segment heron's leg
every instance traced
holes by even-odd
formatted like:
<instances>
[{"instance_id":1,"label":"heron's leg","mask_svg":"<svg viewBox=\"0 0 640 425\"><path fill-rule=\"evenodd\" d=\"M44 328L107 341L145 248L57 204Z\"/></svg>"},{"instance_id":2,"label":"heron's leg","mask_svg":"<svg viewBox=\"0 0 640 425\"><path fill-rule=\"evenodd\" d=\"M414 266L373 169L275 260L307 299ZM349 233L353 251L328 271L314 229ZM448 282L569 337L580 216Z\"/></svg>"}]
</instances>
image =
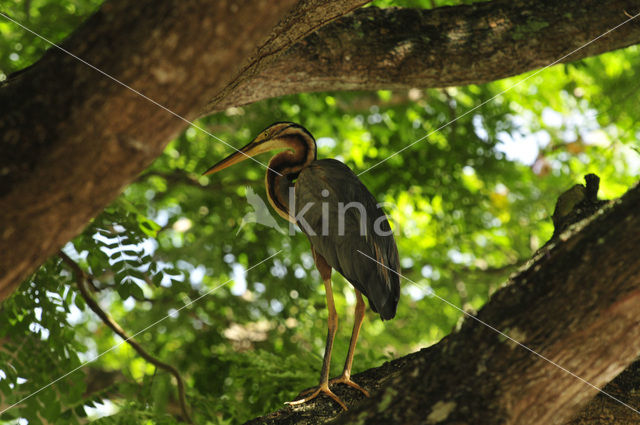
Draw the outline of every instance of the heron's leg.
<instances>
[{"instance_id":1,"label":"heron's leg","mask_svg":"<svg viewBox=\"0 0 640 425\"><path fill-rule=\"evenodd\" d=\"M338 324L338 318L334 302L331 280L328 279L324 281L326 291L328 314L328 331L323 362L321 373L320 384L328 383L331 356L334 339Z\"/></svg>"},{"instance_id":2,"label":"heron's leg","mask_svg":"<svg viewBox=\"0 0 640 425\"><path fill-rule=\"evenodd\" d=\"M361 391L365 396L369 397L369 392L351 380L351 371L354 353L359 333L365 314L366 307L361 292L355 289L357 302L355 307L354 324L352 334L343 372L341 376L330 381L330 384L339 383L343 383Z\"/></svg>"},{"instance_id":3,"label":"heron's leg","mask_svg":"<svg viewBox=\"0 0 640 425\"><path fill-rule=\"evenodd\" d=\"M345 411L347 408L343 401L330 390L328 377L329 375L331 355L334 339L338 324L338 318L334 301L331 280L331 268L323 257L314 252L316 265L323 279L326 292L328 315L328 331L323 362L321 373L320 383L313 391L310 395L302 399L285 403L291 405L297 405L305 403L313 399L322 393L326 394L336 401Z\"/></svg>"}]
</instances>

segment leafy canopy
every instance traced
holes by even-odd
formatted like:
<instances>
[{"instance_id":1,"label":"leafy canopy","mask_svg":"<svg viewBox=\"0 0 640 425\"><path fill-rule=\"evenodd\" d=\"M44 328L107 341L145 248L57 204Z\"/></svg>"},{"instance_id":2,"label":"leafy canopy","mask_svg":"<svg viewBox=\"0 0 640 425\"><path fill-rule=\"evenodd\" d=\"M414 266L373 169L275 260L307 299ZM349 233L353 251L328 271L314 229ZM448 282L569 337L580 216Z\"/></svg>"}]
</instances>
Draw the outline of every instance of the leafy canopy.
<instances>
[{"instance_id":1,"label":"leafy canopy","mask_svg":"<svg viewBox=\"0 0 640 425\"><path fill-rule=\"evenodd\" d=\"M337 157L359 173L417 140L424 139L360 177L387 209L396 227L403 272L418 285L403 281L402 295L396 319L383 323L369 310L354 359L355 373L436 342L456 326L463 314L432 297L431 291L470 312L479 308L504 279L552 234L551 215L556 197L591 171L602 177L601 197L618 197L636 178L639 166L637 138L640 133L640 108L633 94L638 89L637 46L567 65L555 66L512 88L524 75L479 86L424 90L299 94L229 109L196 123L234 146L241 146L274 121L295 121L307 127L318 140L320 157ZM163 154L77 237L63 248L93 279L95 298L131 336L156 321L160 322L135 337L149 352L178 368L187 382L187 399L198 422L214 424L238 423L272 410L317 382L324 347L327 315L324 292L304 235L289 236L251 222L238 231L243 216L252 210L244 197L249 186L266 201L263 184L264 169L249 161L208 178L200 174L231 150L191 127L170 143ZM7 407L102 353L106 353L0 416L6 423L80 423L88 413L103 423L176 424L177 396L171 377L143 360L92 313L79 296L73 271L56 256L40 267L0 309L0 405ZM53 41L61 40L100 4L97 0L36 0L5 5L1 9ZM34 62L47 47L46 43L9 22L0 19L0 79ZM332 375L339 374L349 341L355 299L351 285L334 273L337 308L341 319L334 350ZM440 129L446 123L506 89L511 89L473 112ZM420 7L457 3L412 1L405 5ZM272 260L245 271L282 249ZM373 5L390 6L399 3L380 1Z\"/></svg>"}]
</instances>

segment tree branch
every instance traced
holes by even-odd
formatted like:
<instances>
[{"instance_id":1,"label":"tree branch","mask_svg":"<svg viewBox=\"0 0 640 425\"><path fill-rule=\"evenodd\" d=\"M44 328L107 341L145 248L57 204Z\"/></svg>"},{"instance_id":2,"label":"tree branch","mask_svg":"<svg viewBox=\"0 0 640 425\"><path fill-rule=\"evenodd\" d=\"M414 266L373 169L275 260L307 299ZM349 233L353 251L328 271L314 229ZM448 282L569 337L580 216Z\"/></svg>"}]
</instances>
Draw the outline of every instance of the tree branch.
<instances>
[{"instance_id":1,"label":"tree branch","mask_svg":"<svg viewBox=\"0 0 640 425\"><path fill-rule=\"evenodd\" d=\"M183 417L189 423L193 423L188 408L186 400L184 382L178 370L173 366L157 359L150 354L134 339L128 336L115 320L106 313L93 298L84 283L94 279L86 272L72 259L62 251L59 251L59 255L63 262L69 266L76 276L78 290L89 307L102 321L126 342L144 359L157 367L170 373L176 379L180 405Z\"/></svg>"},{"instance_id":2,"label":"tree branch","mask_svg":"<svg viewBox=\"0 0 640 425\"><path fill-rule=\"evenodd\" d=\"M372 399L363 399L358 392L338 386L333 389L351 409L343 414L331 399L320 397L299 408L287 408L250 422L250 424L320 424L331 420L335 423L385 424L390 423L417 424L431 423L446 424L474 423L483 424L577 424L606 422L568 422L593 399L598 390L583 381L602 388L640 355L640 319L636 313L640 297L640 258L636 255L640 242L640 185L636 186L619 200L608 204L602 211L572 227L560 236L558 241L540 252L488 302L474 318L467 318L460 330L451 334L435 345L355 376L354 380L371 391ZM594 403L611 407L610 412L621 410L618 402L601 395ZM638 415L624 406L626 416L637 422ZM627 375L626 387L613 383L613 391L630 387ZM620 399L638 401L631 391ZM513 342L518 341L539 355ZM498 334L496 330L508 335L512 340ZM480 320L496 329L487 328ZM636 374L634 382L640 381Z\"/></svg>"},{"instance_id":3,"label":"tree branch","mask_svg":"<svg viewBox=\"0 0 640 425\"><path fill-rule=\"evenodd\" d=\"M0 221L3 225L0 237L0 300L6 298L31 271L73 237L131 181L161 153L165 146L187 123L56 48L51 48L36 65L0 84ZM65 49L182 117L193 119L206 104L254 54L258 46L262 46L275 25L291 8L295 0L212 2L208 0L112 0L107 2L62 44Z\"/></svg>"},{"instance_id":4,"label":"tree branch","mask_svg":"<svg viewBox=\"0 0 640 425\"><path fill-rule=\"evenodd\" d=\"M63 43L62 47L93 66L144 95L146 99L56 48L48 50L40 61L0 85L0 221L3 225L0 239L0 301L10 295L24 278L65 243L80 232L87 222L119 194L123 187L139 175L187 123L167 110L192 121L217 94L234 86L241 74L249 76L262 71L277 55L320 26L362 4L364 0L300 0L292 10L295 0L212 2L208 0L109 0Z\"/></svg>"},{"instance_id":5,"label":"tree branch","mask_svg":"<svg viewBox=\"0 0 640 425\"><path fill-rule=\"evenodd\" d=\"M459 86L489 82L549 65L640 12L637 2L633 0L618 0L603 2L596 0L528 0L524 1L494 1L425 10L396 8L380 9L374 7L364 8L323 27L296 44L256 75L236 79L231 89L221 92L209 102L202 114L207 114L227 108L287 94L315 91L396 89ZM630 22L560 61L569 62L639 43L640 39L640 18Z\"/></svg>"}]
</instances>

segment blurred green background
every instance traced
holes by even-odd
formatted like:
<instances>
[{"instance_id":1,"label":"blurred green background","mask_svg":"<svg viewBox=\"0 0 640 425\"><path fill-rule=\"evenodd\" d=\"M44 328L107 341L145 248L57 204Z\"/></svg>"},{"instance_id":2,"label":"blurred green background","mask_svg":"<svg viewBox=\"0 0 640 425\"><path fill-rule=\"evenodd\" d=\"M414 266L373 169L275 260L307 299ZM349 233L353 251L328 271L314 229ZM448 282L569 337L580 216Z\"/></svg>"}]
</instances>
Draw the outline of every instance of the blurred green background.
<instances>
[{"instance_id":1,"label":"blurred green background","mask_svg":"<svg viewBox=\"0 0 640 425\"><path fill-rule=\"evenodd\" d=\"M477 310L499 286L549 238L553 230L550 218L556 197L592 171L601 177L601 198L619 197L637 178L639 168L640 107L637 101L639 49L635 47L544 70L442 129L436 129L529 76L523 75L478 86L424 90L298 94L236 108L199 120L196 124L238 148L274 121L297 121L317 138L320 158L339 158L358 173L432 132L427 138L360 176L377 200L388 203L387 211L395 224L403 272L418 285L404 281L396 319L385 323L368 310L355 357L354 373L437 342L461 321L461 313L429 295L431 291L470 312ZM190 127L75 239L63 249L96 279L96 299L131 336L167 315L173 315L136 337L149 352L178 368L186 379L188 401L199 424L236 424L276 409L303 389L317 383L324 348L327 316L324 289L314 266L306 237L300 233L292 237L260 224L246 224L238 231L242 217L253 210L244 197L249 186L266 201L263 167L249 161L208 178L200 173L232 151L229 147ZM121 342L83 303L70 270L55 256L30 277L0 308L0 406L6 407ZM126 343L121 345L0 416L0 422L14 424L74 424L96 419L101 424L172 424L179 409L171 376L145 362ZM100 5L97 0L0 1L0 9L52 41L60 41ZM37 60L48 46L44 41L0 17L0 80ZM350 336L355 298L350 284L334 273L336 304L341 319L334 349L332 375L340 374ZM459 1L375 1L376 6L434 7ZM245 270L280 250L279 254L245 274ZM283 230L288 224L273 213ZM210 291L193 305L181 308Z\"/></svg>"}]
</instances>

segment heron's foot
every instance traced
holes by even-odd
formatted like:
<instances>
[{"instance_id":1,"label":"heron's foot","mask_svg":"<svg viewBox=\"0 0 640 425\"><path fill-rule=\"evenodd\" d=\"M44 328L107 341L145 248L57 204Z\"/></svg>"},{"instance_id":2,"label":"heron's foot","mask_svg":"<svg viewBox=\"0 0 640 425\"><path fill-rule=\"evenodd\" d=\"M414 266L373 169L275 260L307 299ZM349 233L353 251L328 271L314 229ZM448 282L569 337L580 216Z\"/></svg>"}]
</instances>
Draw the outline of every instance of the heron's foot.
<instances>
[{"instance_id":1,"label":"heron's foot","mask_svg":"<svg viewBox=\"0 0 640 425\"><path fill-rule=\"evenodd\" d=\"M311 392L311 394L303 399L287 402L285 404L293 406L301 405L315 398L319 395L323 393L329 396L341 406L344 410L348 410L346 406L342 400L338 396L333 393L329 387L328 383L325 382L317 387L306 391L300 394L302 395Z\"/></svg>"},{"instance_id":2,"label":"heron's foot","mask_svg":"<svg viewBox=\"0 0 640 425\"><path fill-rule=\"evenodd\" d=\"M338 378L334 378L329 381L329 385L332 385L340 383L345 384L362 392L366 397L370 397L370 395L368 391L352 380L351 379L349 375L344 374Z\"/></svg>"}]
</instances>

